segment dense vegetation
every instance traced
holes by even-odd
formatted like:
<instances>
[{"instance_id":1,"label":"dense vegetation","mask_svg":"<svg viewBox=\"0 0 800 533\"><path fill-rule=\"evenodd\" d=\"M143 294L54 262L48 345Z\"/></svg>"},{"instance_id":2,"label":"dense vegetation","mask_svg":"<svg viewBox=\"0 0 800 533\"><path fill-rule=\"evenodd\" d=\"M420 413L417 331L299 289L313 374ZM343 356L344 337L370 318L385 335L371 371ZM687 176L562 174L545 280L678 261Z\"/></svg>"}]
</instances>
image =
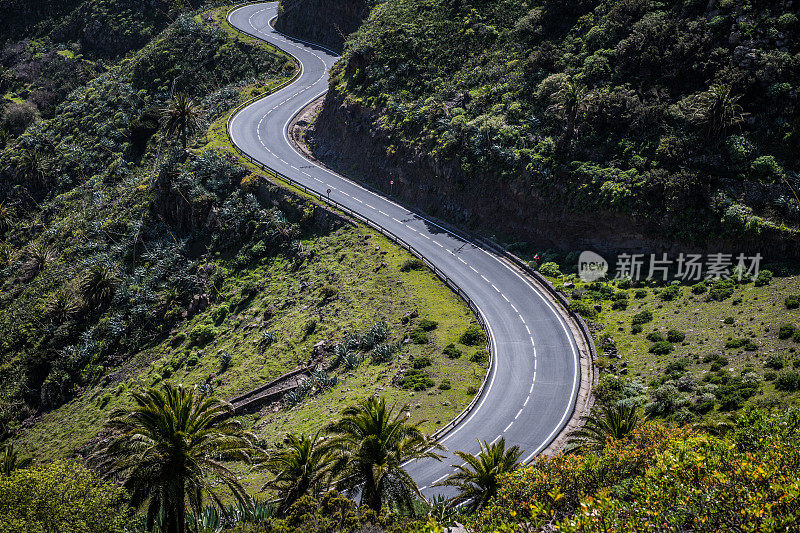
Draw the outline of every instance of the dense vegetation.
<instances>
[{"instance_id":1,"label":"dense vegetation","mask_svg":"<svg viewBox=\"0 0 800 533\"><path fill-rule=\"evenodd\" d=\"M239 182L249 173L242 167L211 150L187 156L166 121L163 130L161 116L172 91L184 91L197 100L194 122L207 125L239 101L238 87L256 78L267 81L290 74L294 67L285 58L261 52L239 41L230 42L219 28L183 16L143 50L74 91L57 109L53 118L36 121L0 153L0 195L3 212L3 282L0 308L2 396L1 422L24 418L35 410L56 407L155 339L162 338L190 307L192 296L207 294L215 282L204 254L236 253L242 246L257 246L261 254L299 253L294 243L302 231L277 208L261 204Z\"/></svg>"},{"instance_id":2,"label":"dense vegetation","mask_svg":"<svg viewBox=\"0 0 800 533\"><path fill-rule=\"evenodd\" d=\"M471 525L475 531L536 531L547 525L558 531L582 532L663 530L668 531L780 531L790 529L796 524L800 511L799 486L796 474L800 457L797 410L770 415L760 411L748 411L720 435L687 428L674 428L651 422L640 425L625 437L607 440L600 450L582 455L561 455L537 458L530 467L517 470L503 480L497 498L481 513L472 518Z\"/></svg>"},{"instance_id":3,"label":"dense vegetation","mask_svg":"<svg viewBox=\"0 0 800 533\"><path fill-rule=\"evenodd\" d=\"M376 112L371 128L381 131L389 156L403 146L421 158L433 158L438 181L449 180L450 190L492 190L491 183L509 197L495 198L497 205L512 204L520 213L566 207L572 212L617 212L627 224L638 219L652 235L704 243L711 238L768 234L786 243L797 238L800 210L797 157L800 110L795 83L800 73L798 19L790 2L780 1L571 1L397 0L380 4L350 41L331 78L331 92L356 110L363 106Z\"/></svg>"}]
</instances>

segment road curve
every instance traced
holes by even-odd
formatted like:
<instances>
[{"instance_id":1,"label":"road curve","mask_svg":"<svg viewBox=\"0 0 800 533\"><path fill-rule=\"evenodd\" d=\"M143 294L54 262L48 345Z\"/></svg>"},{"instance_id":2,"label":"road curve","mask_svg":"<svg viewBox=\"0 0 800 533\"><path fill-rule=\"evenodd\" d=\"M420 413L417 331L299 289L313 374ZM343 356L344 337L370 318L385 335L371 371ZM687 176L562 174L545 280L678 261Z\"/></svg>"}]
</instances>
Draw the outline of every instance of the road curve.
<instances>
[{"instance_id":1,"label":"road curve","mask_svg":"<svg viewBox=\"0 0 800 533\"><path fill-rule=\"evenodd\" d=\"M245 33L274 45L295 57L301 66L301 73L292 84L241 109L229 122L229 136L239 149L257 161L322 194L329 190L331 197L351 210L372 220L413 246L457 284L477 305L490 333L494 362L480 397L469 415L439 440L450 450L477 452L479 439L493 442L503 436L508 444L518 444L526 451L523 456L527 461L543 450L566 424L572 414L580 384L579 350L571 330L555 306L532 283L499 257L452 234L443 228L396 203L311 162L294 149L288 138L288 123L308 104L326 92L328 85L328 70L339 57L321 47L285 36L275 31L269 23L277 14L277 2L244 5L230 12L228 18L231 25ZM430 487L453 471L454 456L448 453L442 462L427 460L408 464L407 469L427 496L452 493L449 488Z\"/></svg>"}]
</instances>

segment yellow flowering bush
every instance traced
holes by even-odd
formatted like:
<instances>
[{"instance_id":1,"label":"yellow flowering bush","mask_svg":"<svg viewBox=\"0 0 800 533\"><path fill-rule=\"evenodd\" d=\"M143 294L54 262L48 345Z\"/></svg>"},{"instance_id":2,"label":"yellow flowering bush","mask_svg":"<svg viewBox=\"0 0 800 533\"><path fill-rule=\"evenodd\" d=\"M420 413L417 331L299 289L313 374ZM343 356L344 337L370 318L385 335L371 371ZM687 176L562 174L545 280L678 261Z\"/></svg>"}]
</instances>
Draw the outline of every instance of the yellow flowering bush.
<instances>
[{"instance_id":1,"label":"yellow flowering bush","mask_svg":"<svg viewBox=\"0 0 800 533\"><path fill-rule=\"evenodd\" d=\"M82 464L72 461L58 461L47 465L13 471L9 476L0 475L0 533L123 533L130 517L129 509L125 503L126 497L125 492L116 486L100 480Z\"/></svg>"}]
</instances>

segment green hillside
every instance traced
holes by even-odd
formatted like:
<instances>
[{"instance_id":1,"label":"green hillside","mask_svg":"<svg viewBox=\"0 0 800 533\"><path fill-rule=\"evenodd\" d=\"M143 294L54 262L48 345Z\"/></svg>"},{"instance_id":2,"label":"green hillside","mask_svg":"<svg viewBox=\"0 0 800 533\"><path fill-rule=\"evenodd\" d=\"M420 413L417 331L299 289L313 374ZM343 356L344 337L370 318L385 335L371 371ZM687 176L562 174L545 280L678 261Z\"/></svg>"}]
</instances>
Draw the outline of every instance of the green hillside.
<instances>
[{"instance_id":1,"label":"green hillside","mask_svg":"<svg viewBox=\"0 0 800 533\"><path fill-rule=\"evenodd\" d=\"M343 57L334 70L318 140L324 150L338 147L332 133L324 133L338 120L363 121L389 160L396 153L424 168L410 179L408 197L428 206L416 191L416 181L431 195L429 203L443 202L439 215L478 225L488 233L530 241L533 229L543 238L548 220L562 226L574 217L588 222L572 234L559 227L555 241L575 236L613 241L614 232L633 236L632 225L655 239L730 248L747 246L776 255L796 257L800 206L797 157L800 108L797 98L799 23L794 9L782 1L565 1L397 0L380 4L358 32L350 37ZM508 215L503 228L487 214L490 206ZM484 191L493 198L477 200L469 190ZM398 175L415 170L399 163ZM592 226L592 219L610 222Z\"/></svg>"},{"instance_id":2,"label":"green hillside","mask_svg":"<svg viewBox=\"0 0 800 533\"><path fill-rule=\"evenodd\" d=\"M415 408L415 415L431 432L451 419L467 404L482 380L484 364L443 356L443 347L456 341L472 318L467 306L428 271L403 266L412 258L378 234L353 226L314 203L271 185L236 159L224 133L225 120L236 104L288 80L296 69L288 57L266 46L232 37L223 8L200 17L182 16L144 47L69 95L51 118L36 121L0 153L3 188L3 283L0 295L0 376L0 424L40 461L66 457L95 439L110 411L127 403L128 393L169 380L202 387L229 399L310 361L315 343L326 342L331 365L334 345L384 322L386 356L378 359L368 352L357 354L354 366L334 369L321 401L353 401L376 391ZM246 419L268 443L292 429L316 429L321 421L316 399L309 396L288 414L279 403ZM184 155L179 135L171 135L161 119L172 92L186 91L197 109L196 130ZM429 362L421 374L429 393L415 400L415 389L396 384L414 358ZM422 319L433 325L424 342L393 348L415 330ZM458 385L438 387L447 377Z\"/></svg>"}]
</instances>

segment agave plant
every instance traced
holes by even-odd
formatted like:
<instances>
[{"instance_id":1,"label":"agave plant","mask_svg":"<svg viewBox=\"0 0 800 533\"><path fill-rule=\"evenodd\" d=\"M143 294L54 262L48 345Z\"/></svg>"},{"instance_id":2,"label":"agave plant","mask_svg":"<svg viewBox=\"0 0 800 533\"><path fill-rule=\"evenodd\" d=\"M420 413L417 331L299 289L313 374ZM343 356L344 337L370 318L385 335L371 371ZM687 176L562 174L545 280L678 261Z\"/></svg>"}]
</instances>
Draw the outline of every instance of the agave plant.
<instances>
[{"instance_id":1,"label":"agave plant","mask_svg":"<svg viewBox=\"0 0 800 533\"><path fill-rule=\"evenodd\" d=\"M344 343L338 343L334 348L334 359L329 366L329 370L337 369L343 362L350 352L346 344Z\"/></svg>"},{"instance_id":2,"label":"agave plant","mask_svg":"<svg viewBox=\"0 0 800 533\"><path fill-rule=\"evenodd\" d=\"M311 379L316 383L320 390L324 390L329 389L335 386L338 382L338 377L334 375L331 375L324 371L320 370L314 370L311 375Z\"/></svg>"},{"instance_id":3,"label":"agave plant","mask_svg":"<svg viewBox=\"0 0 800 533\"><path fill-rule=\"evenodd\" d=\"M363 361L363 357L357 353L349 352L344 358L342 364L345 370L352 370L358 367Z\"/></svg>"},{"instance_id":4,"label":"agave plant","mask_svg":"<svg viewBox=\"0 0 800 533\"><path fill-rule=\"evenodd\" d=\"M261 333L258 343L259 346L262 350L273 344L277 340L276 336L273 332L269 331L265 331Z\"/></svg>"},{"instance_id":5,"label":"agave plant","mask_svg":"<svg viewBox=\"0 0 800 533\"><path fill-rule=\"evenodd\" d=\"M283 397L283 401L288 405L286 406L292 407L302 402L305 397L305 392L299 387L285 393Z\"/></svg>"},{"instance_id":6,"label":"agave plant","mask_svg":"<svg viewBox=\"0 0 800 533\"><path fill-rule=\"evenodd\" d=\"M381 363L391 361L396 353L398 353L401 349L401 343L386 343L376 345L372 357L374 362Z\"/></svg>"}]
</instances>

